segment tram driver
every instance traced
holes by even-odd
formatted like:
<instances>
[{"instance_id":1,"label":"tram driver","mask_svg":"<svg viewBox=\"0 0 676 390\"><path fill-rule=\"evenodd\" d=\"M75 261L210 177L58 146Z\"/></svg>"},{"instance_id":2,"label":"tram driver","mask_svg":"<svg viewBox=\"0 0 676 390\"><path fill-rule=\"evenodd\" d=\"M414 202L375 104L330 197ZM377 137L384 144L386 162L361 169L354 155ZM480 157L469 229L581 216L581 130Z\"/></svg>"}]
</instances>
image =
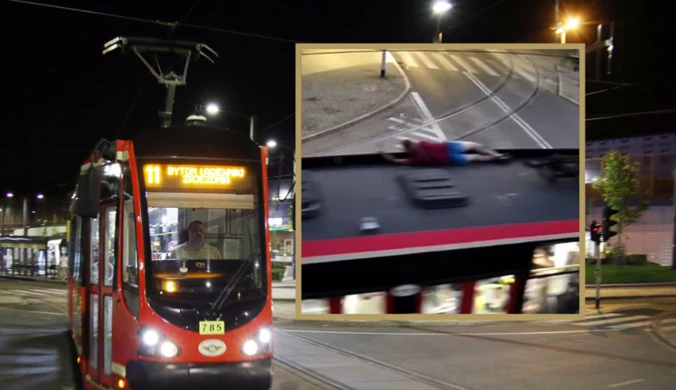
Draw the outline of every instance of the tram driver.
<instances>
[{"instance_id":1,"label":"tram driver","mask_svg":"<svg viewBox=\"0 0 676 390\"><path fill-rule=\"evenodd\" d=\"M204 241L205 235L205 227L204 223L196 219L195 221L191 222L188 228L188 241L179 245L171 252L170 257L172 259L187 260L218 260L222 259L220 252L214 247L205 243Z\"/></svg>"}]
</instances>

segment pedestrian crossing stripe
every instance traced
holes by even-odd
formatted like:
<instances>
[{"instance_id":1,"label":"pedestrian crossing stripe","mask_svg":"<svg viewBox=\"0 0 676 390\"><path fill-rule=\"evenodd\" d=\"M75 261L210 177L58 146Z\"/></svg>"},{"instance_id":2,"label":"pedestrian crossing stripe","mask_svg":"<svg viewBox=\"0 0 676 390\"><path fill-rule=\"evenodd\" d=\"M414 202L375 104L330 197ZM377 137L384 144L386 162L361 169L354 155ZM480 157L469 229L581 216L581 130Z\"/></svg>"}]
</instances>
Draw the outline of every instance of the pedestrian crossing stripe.
<instances>
[{"instance_id":1,"label":"pedestrian crossing stripe","mask_svg":"<svg viewBox=\"0 0 676 390\"><path fill-rule=\"evenodd\" d=\"M60 295L65 296L68 294L68 291L64 289L47 288L45 289L19 289L5 290L0 293L6 295L43 296L56 296Z\"/></svg>"},{"instance_id":2,"label":"pedestrian crossing stripe","mask_svg":"<svg viewBox=\"0 0 676 390\"><path fill-rule=\"evenodd\" d=\"M393 53L409 68L416 68L423 67L435 70L444 70L456 72L465 72L475 74L486 74L492 77L501 77L509 74L509 69L513 68L513 75L517 75L532 82L537 82L534 66L526 61L515 56L500 52L496 52L490 53L500 60L488 59L483 59L473 55L465 54L441 52L409 51L398 51Z\"/></svg>"},{"instance_id":3,"label":"pedestrian crossing stripe","mask_svg":"<svg viewBox=\"0 0 676 390\"><path fill-rule=\"evenodd\" d=\"M398 117L389 117L387 120L396 124L388 126L388 129L395 133L407 132L403 134L393 137L401 141L406 140L422 140L436 142L442 142L446 140L442 133L439 130L435 129L431 126L425 126L425 121L419 118L412 118L402 115ZM411 129L417 129L410 133Z\"/></svg>"},{"instance_id":4,"label":"pedestrian crossing stripe","mask_svg":"<svg viewBox=\"0 0 676 390\"><path fill-rule=\"evenodd\" d=\"M577 326L595 328L603 328L617 330L626 330L650 327L654 324L654 316L646 315L628 315L617 313L605 313L601 314L585 316L585 320L558 320L542 321L545 323L566 323L570 325ZM664 329L676 328L676 318L671 318L660 321L660 327L668 326Z\"/></svg>"}]
</instances>

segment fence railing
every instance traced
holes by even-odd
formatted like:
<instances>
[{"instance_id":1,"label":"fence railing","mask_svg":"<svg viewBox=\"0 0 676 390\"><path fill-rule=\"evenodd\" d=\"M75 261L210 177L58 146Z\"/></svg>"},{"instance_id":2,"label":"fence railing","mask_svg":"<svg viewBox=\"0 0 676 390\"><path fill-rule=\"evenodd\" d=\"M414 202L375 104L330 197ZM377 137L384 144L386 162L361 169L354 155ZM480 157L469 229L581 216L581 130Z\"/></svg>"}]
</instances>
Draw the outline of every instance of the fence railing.
<instances>
[{"instance_id":1,"label":"fence railing","mask_svg":"<svg viewBox=\"0 0 676 390\"><path fill-rule=\"evenodd\" d=\"M637 177L641 184L641 190L648 198L655 198L672 197L674 193L674 176L676 158L676 154L649 154L640 156L631 156L631 160L640 164ZM603 158L587 158L585 170L586 182L586 192L587 196L593 199L599 199L602 195L593 188L593 181L602 176L603 168Z\"/></svg>"}]
</instances>

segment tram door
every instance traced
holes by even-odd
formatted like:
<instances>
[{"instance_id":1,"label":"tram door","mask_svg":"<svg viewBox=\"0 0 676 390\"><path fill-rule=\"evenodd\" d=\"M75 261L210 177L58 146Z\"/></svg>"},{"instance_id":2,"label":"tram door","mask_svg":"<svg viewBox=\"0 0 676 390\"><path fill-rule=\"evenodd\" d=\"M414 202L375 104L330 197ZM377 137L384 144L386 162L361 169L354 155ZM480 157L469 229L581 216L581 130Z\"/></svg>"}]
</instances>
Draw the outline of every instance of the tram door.
<instances>
[{"instance_id":1,"label":"tram door","mask_svg":"<svg viewBox=\"0 0 676 390\"><path fill-rule=\"evenodd\" d=\"M112 347L113 281L116 253L115 248L117 207L114 202L102 204L98 219L91 219L90 239L89 290L89 332L88 374L94 380L112 388L111 368L112 362Z\"/></svg>"}]
</instances>

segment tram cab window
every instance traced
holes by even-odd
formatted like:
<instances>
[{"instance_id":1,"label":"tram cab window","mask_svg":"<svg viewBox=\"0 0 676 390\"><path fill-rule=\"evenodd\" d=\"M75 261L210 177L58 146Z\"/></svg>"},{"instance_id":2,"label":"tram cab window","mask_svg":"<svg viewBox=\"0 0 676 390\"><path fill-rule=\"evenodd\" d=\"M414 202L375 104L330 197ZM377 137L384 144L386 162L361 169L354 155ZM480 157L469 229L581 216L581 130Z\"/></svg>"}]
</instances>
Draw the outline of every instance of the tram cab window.
<instances>
[{"instance_id":1,"label":"tram cab window","mask_svg":"<svg viewBox=\"0 0 676 390\"><path fill-rule=\"evenodd\" d=\"M569 242L540 247L534 251L532 272L525 288L523 314L579 314L579 268L579 242Z\"/></svg>"},{"instance_id":2,"label":"tram cab window","mask_svg":"<svg viewBox=\"0 0 676 390\"><path fill-rule=\"evenodd\" d=\"M123 283L127 288L138 289L138 262L137 239L135 220L135 213L133 201L133 187L131 179L131 171L129 165L125 164L123 173L124 187L123 199L124 199L122 214L123 220L123 227L122 238L123 252L121 257L122 261L122 275Z\"/></svg>"},{"instance_id":3,"label":"tram cab window","mask_svg":"<svg viewBox=\"0 0 676 390\"><path fill-rule=\"evenodd\" d=\"M266 267L262 237L263 229L261 213L254 196L246 196L247 201L241 203L207 194L154 194L148 193L148 210L152 272L156 291L163 297L178 297L189 294L197 299L201 296L207 300L218 294L240 272L242 276L237 276L237 296L244 300L246 295L260 297L266 294Z\"/></svg>"},{"instance_id":4,"label":"tram cab window","mask_svg":"<svg viewBox=\"0 0 676 390\"><path fill-rule=\"evenodd\" d=\"M134 223L134 211L132 198L124 201L123 212L123 254L122 258L123 266L123 283L131 287L138 288L138 260L136 244L137 244L136 231L136 227Z\"/></svg>"},{"instance_id":5,"label":"tram cab window","mask_svg":"<svg viewBox=\"0 0 676 390\"><path fill-rule=\"evenodd\" d=\"M69 240L71 241L72 245L71 254L72 252L71 260L69 263L70 273L73 277L76 284L83 285L82 274L82 263L83 265L82 256L83 256L82 249L82 237L83 227L82 218L76 217L72 222Z\"/></svg>"}]
</instances>

